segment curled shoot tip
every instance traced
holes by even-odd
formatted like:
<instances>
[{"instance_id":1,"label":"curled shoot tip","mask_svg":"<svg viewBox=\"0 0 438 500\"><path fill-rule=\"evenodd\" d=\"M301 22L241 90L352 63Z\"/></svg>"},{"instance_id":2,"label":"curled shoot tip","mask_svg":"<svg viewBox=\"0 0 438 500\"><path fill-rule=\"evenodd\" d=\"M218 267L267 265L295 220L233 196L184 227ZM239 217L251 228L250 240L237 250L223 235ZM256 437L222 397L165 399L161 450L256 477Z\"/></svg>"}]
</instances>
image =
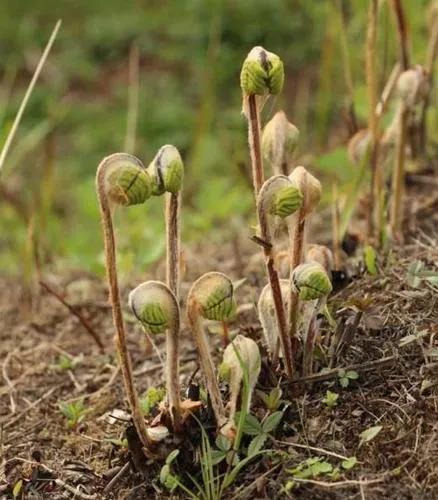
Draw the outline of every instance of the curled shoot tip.
<instances>
[{"instance_id":1,"label":"curled shoot tip","mask_svg":"<svg viewBox=\"0 0 438 500\"><path fill-rule=\"evenodd\" d=\"M157 281L148 281L141 284L129 293L129 305L133 313L148 333L153 334L160 334L165 332L169 328L179 328L179 307L175 296L172 292L164 283Z\"/></svg>"},{"instance_id":2,"label":"curled shoot tip","mask_svg":"<svg viewBox=\"0 0 438 500\"><path fill-rule=\"evenodd\" d=\"M303 200L303 196L300 190L287 176L278 175L270 178L264 183L258 195L258 208L264 213L285 218L300 209Z\"/></svg>"},{"instance_id":3,"label":"curled shoot tip","mask_svg":"<svg viewBox=\"0 0 438 500\"><path fill-rule=\"evenodd\" d=\"M218 272L209 272L200 277L192 286L188 300L189 304L196 305L202 317L206 319L217 321L225 321L233 316L236 308L233 285L231 281L225 274Z\"/></svg>"},{"instance_id":4,"label":"curled shoot tip","mask_svg":"<svg viewBox=\"0 0 438 500\"><path fill-rule=\"evenodd\" d=\"M181 156L177 148L172 145L164 145L159 150L147 169L153 181L153 190L152 194L155 196L160 196L165 192L169 192L173 194L177 194L181 190L184 176L184 168Z\"/></svg>"},{"instance_id":5,"label":"curled shoot tip","mask_svg":"<svg viewBox=\"0 0 438 500\"><path fill-rule=\"evenodd\" d=\"M152 181L144 166L140 160L134 156L126 153L116 153L105 158L99 166L97 175L98 183L101 178L104 185L104 189L109 201L117 205L128 206L144 203L152 194Z\"/></svg>"},{"instance_id":6,"label":"curled shoot tip","mask_svg":"<svg viewBox=\"0 0 438 500\"><path fill-rule=\"evenodd\" d=\"M242 66L240 77L240 84L244 95L248 96L253 95L276 95L280 93L282 89L284 81L284 70L283 63L277 55L266 50L262 47L258 47L253 48L249 53Z\"/></svg>"},{"instance_id":7,"label":"curled shoot tip","mask_svg":"<svg viewBox=\"0 0 438 500\"><path fill-rule=\"evenodd\" d=\"M306 301L320 299L329 295L332 290L332 284L326 271L322 265L317 262L309 262L300 265L293 270L292 277L293 286L298 295L301 300Z\"/></svg>"}]
</instances>

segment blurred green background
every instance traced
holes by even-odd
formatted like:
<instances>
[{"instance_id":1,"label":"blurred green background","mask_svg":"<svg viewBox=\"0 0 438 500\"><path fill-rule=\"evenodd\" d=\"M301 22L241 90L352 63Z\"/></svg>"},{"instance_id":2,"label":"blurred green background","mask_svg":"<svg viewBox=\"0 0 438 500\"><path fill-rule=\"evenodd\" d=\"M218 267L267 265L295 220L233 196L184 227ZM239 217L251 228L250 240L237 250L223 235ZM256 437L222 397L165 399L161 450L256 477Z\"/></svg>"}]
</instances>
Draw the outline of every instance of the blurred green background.
<instances>
[{"instance_id":1,"label":"blurred green background","mask_svg":"<svg viewBox=\"0 0 438 500\"><path fill-rule=\"evenodd\" d=\"M231 216L253 219L253 200L250 182L245 120L241 117L240 65L253 45L261 45L283 57L287 78L283 94L264 108L264 121L281 107L301 131L300 153L326 180L337 179L345 190L353 181L355 172L347 160L344 146L348 136L344 118L346 99L340 43L339 4L344 5L357 112L363 124L367 113L364 66L367 1L297 0L73 0L5 1L0 19L0 145L4 142L28 83L57 18L62 19L63 25L27 108L0 181L0 274L21 272L30 237L37 238L40 261L54 269L77 268L99 273L103 271L101 232L94 186L95 169L103 156L127 148L148 164L161 144L172 143L180 149L186 165L183 230L185 242L225 237L229 232ZM162 199L158 198L119 213L117 219L122 269L144 268L161 256L164 249ZM389 0L381 3L378 45L378 62L381 88L398 56L398 42ZM408 21L413 62L423 63L427 38L427 0L406 0L404 4ZM139 76L138 107L128 67L135 68L137 49ZM129 110L138 114L134 148L127 127Z\"/></svg>"}]
</instances>

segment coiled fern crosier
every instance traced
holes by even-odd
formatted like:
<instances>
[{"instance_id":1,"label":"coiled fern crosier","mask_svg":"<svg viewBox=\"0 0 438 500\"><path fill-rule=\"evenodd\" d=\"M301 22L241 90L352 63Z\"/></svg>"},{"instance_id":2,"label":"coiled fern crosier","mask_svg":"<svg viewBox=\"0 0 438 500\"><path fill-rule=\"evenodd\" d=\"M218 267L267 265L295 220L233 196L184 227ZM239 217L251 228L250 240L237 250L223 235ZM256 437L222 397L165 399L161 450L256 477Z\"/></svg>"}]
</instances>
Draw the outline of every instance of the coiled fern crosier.
<instances>
[{"instance_id":1,"label":"coiled fern crosier","mask_svg":"<svg viewBox=\"0 0 438 500\"><path fill-rule=\"evenodd\" d=\"M171 417L174 432L179 432L181 428L181 407L179 377L179 348L180 314L178 302L173 292L164 283L157 281L147 281L136 287L129 295L129 306L138 320L149 334L154 335L166 333L166 384L169 413Z\"/></svg>"},{"instance_id":2,"label":"coiled fern crosier","mask_svg":"<svg viewBox=\"0 0 438 500\"><path fill-rule=\"evenodd\" d=\"M118 206L129 206L144 203L152 194L153 182L150 176L139 159L131 155L123 153L116 153L103 159L97 170L96 179L96 188L100 209L104 235L105 257L106 270L114 325L116 331L115 342L123 377L124 385L134 424L140 439L145 449L151 451L153 444L148 435L143 417L138 402L138 395L134 383L131 362L126 343L126 330L121 309L117 270L116 247L112 216L113 210Z\"/></svg>"},{"instance_id":3,"label":"coiled fern crosier","mask_svg":"<svg viewBox=\"0 0 438 500\"><path fill-rule=\"evenodd\" d=\"M225 424L227 420L217 380L217 375L208 345L202 319L218 321L225 321L232 317L235 311L236 305L234 298L234 291L232 282L227 276L219 272L210 272L205 274L193 283L188 295L187 304L187 314L195 344L197 348L201 367L211 402L217 425L219 429Z\"/></svg>"}]
</instances>

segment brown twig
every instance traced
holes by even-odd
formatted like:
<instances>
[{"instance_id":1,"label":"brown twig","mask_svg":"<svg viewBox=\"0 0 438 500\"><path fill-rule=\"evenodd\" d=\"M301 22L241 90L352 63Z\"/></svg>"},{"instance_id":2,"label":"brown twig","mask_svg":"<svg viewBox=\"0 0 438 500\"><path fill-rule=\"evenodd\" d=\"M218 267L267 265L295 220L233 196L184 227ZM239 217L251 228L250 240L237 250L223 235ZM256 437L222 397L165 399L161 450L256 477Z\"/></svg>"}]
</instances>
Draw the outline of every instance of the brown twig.
<instances>
[{"instance_id":1,"label":"brown twig","mask_svg":"<svg viewBox=\"0 0 438 500\"><path fill-rule=\"evenodd\" d=\"M55 290L45 282L40 280L39 283L43 289L54 297L63 305L69 310L71 314L75 316L90 335L98 346L101 352L104 352L104 345L98 334L92 327L89 322L74 306L70 304Z\"/></svg>"},{"instance_id":2,"label":"brown twig","mask_svg":"<svg viewBox=\"0 0 438 500\"><path fill-rule=\"evenodd\" d=\"M394 355L386 357L380 359L364 363L355 364L344 367L336 368L325 372L312 375L311 376L303 377L290 381L286 381L281 384L283 387L288 386L292 384L312 382L318 382L330 380L334 378L338 377L340 371L350 371L367 372L375 369L375 368L389 365L394 362L397 358L397 356Z\"/></svg>"},{"instance_id":3,"label":"brown twig","mask_svg":"<svg viewBox=\"0 0 438 500\"><path fill-rule=\"evenodd\" d=\"M113 487L117 484L125 473L129 470L130 466L130 462L128 460L113 477L104 488L103 491L105 493L109 493Z\"/></svg>"}]
</instances>

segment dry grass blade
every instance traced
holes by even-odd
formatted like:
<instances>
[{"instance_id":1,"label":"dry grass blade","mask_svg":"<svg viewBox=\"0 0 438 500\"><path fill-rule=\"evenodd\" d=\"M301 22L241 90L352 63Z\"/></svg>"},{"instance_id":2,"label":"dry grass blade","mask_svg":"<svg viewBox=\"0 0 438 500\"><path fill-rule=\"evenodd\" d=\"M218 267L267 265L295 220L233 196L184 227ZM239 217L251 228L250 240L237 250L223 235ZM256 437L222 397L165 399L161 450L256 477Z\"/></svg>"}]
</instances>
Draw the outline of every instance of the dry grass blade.
<instances>
[{"instance_id":1,"label":"dry grass blade","mask_svg":"<svg viewBox=\"0 0 438 500\"><path fill-rule=\"evenodd\" d=\"M16 133L25 109L43 67L46 61L61 25L62 21L58 20L53 30L48 42L42 55L21 103L18 111L0 154L0 174L1 174L3 166L11 145Z\"/></svg>"}]
</instances>

